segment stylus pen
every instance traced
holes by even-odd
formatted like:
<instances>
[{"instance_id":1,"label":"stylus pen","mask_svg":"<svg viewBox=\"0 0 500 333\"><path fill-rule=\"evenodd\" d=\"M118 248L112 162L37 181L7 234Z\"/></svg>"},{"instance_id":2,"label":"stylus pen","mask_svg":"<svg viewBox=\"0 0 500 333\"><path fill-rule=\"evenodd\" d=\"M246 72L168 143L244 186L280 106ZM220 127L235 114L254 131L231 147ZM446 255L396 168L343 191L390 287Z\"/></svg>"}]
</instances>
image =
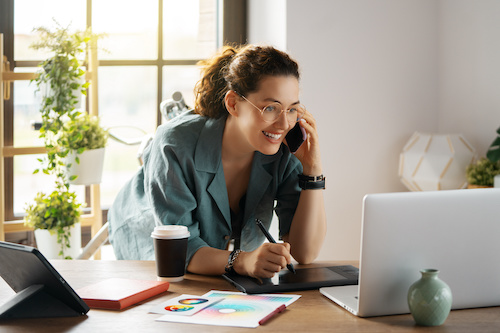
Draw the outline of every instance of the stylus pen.
<instances>
[{"instance_id":1,"label":"stylus pen","mask_svg":"<svg viewBox=\"0 0 500 333\"><path fill-rule=\"evenodd\" d=\"M276 243L276 242L272 236L266 229L263 225L261 221L258 219L255 220L256 223L270 243ZM289 263L291 264L287 264L286 266L291 273L296 274L293 264Z\"/></svg>"},{"instance_id":2,"label":"stylus pen","mask_svg":"<svg viewBox=\"0 0 500 333\"><path fill-rule=\"evenodd\" d=\"M286 311L286 306L285 304L281 304L277 309L273 311L269 314L263 318L259 321L259 325L261 325L265 323L265 322L271 318L276 314L284 311L285 309Z\"/></svg>"}]
</instances>

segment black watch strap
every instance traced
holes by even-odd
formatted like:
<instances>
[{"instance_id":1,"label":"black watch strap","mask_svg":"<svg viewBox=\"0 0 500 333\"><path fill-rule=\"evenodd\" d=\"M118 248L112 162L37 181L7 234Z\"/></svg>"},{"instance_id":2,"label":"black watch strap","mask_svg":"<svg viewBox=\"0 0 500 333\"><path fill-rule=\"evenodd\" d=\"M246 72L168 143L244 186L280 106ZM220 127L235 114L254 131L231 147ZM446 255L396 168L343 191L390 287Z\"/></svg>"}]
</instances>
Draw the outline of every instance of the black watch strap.
<instances>
[{"instance_id":1,"label":"black watch strap","mask_svg":"<svg viewBox=\"0 0 500 333\"><path fill-rule=\"evenodd\" d=\"M299 187L303 189L303 190L318 189L325 189L326 187L326 177L324 177L324 175L315 176L311 176L300 174L298 175L299 179Z\"/></svg>"}]
</instances>

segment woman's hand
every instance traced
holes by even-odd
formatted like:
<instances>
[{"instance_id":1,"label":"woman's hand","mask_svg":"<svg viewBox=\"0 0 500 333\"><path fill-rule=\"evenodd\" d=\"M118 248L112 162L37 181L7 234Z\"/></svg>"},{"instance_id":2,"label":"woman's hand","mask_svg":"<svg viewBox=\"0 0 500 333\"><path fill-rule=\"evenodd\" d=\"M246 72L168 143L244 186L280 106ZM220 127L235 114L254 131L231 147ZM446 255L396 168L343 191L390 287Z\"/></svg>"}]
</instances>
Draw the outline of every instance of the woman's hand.
<instances>
[{"instance_id":1,"label":"woman's hand","mask_svg":"<svg viewBox=\"0 0 500 333\"><path fill-rule=\"evenodd\" d=\"M290 244L286 243L265 243L252 252L241 252L233 266L236 272L241 275L246 275L257 278L272 278L274 274L280 271L281 269L286 268L286 265L291 263Z\"/></svg>"},{"instance_id":2,"label":"woman's hand","mask_svg":"<svg viewBox=\"0 0 500 333\"><path fill-rule=\"evenodd\" d=\"M303 167L303 174L313 176L317 176L322 174L322 170L320 154L319 143L319 139L315 120L310 112L306 111L303 117L299 122L301 127L304 128L307 134L307 138L305 142L300 146L295 155L301 162Z\"/></svg>"}]
</instances>

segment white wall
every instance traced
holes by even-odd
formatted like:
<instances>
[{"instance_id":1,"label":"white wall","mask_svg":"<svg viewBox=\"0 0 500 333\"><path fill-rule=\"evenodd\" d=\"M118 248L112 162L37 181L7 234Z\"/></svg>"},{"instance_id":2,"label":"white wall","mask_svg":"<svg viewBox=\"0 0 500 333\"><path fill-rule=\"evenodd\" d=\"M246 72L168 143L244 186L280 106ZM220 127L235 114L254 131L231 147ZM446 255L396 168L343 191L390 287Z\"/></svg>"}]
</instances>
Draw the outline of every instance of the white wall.
<instances>
[{"instance_id":1,"label":"white wall","mask_svg":"<svg viewBox=\"0 0 500 333\"><path fill-rule=\"evenodd\" d=\"M250 22L248 32L248 39L254 43L272 45L281 50L286 50L286 40L287 36L286 25L286 18L287 14L286 9L286 0L248 0L248 15Z\"/></svg>"},{"instance_id":2,"label":"white wall","mask_svg":"<svg viewBox=\"0 0 500 333\"><path fill-rule=\"evenodd\" d=\"M499 63L500 2L493 0L405 0L287 0L286 5L286 48L299 62L302 70L301 99L313 113L318 123L321 144L324 172L328 179L325 197L327 203L328 233L319 260L359 259L359 251L362 198L366 193L405 191L397 176L399 153L413 131L432 132L443 131L464 133L478 151L484 151L494 137L494 131L500 124L499 100L500 76ZM251 35L255 25L262 24L256 13L269 11L269 1L249 0L250 8L249 29L252 43L273 43L263 32Z\"/></svg>"},{"instance_id":3,"label":"white wall","mask_svg":"<svg viewBox=\"0 0 500 333\"><path fill-rule=\"evenodd\" d=\"M440 49L439 58L440 77L439 96L439 130L445 132L454 131L461 131L483 157L487 149L494 139L496 130L500 125L500 0L441 0L439 8Z\"/></svg>"}]
</instances>

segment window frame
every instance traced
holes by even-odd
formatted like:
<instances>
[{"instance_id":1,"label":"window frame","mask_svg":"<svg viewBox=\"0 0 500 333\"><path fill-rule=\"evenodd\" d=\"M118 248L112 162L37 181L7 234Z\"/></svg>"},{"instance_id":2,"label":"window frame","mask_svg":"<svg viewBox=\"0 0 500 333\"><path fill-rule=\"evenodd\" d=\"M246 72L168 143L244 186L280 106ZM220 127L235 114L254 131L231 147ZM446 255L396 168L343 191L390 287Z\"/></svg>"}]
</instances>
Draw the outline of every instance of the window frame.
<instances>
[{"instance_id":1,"label":"window frame","mask_svg":"<svg viewBox=\"0 0 500 333\"><path fill-rule=\"evenodd\" d=\"M245 44L247 40L246 26L247 8L247 0L217 0L218 31L217 42L218 46L225 44ZM175 60L163 59L163 0L158 0L158 50L157 59L151 60L99 60L99 67L114 66L155 66L157 70L157 100L156 125L161 125L162 117L159 106L163 99L163 67L168 66L181 66L185 65L190 66L195 65L200 59ZM40 61L14 61L14 0L1 0L0 5L0 33L4 34L4 52L10 62L10 71L17 67L37 67ZM17 221L22 219L23 215L14 215L14 169L13 165L14 157L4 157L5 176L3 180L5 192L5 197L0 196L0 200L5 200L5 221ZM4 145L11 146L14 142L14 131L13 98L4 101ZM92 25L92 0L86 0L86 24L88 28ZM103 221L107 221L107 207L103 207ZM90 203L90 194L87 186L86 195L86 201ZM13 84L11 84L11 97L13 94Z\"/></svg>"}]
</instances>

